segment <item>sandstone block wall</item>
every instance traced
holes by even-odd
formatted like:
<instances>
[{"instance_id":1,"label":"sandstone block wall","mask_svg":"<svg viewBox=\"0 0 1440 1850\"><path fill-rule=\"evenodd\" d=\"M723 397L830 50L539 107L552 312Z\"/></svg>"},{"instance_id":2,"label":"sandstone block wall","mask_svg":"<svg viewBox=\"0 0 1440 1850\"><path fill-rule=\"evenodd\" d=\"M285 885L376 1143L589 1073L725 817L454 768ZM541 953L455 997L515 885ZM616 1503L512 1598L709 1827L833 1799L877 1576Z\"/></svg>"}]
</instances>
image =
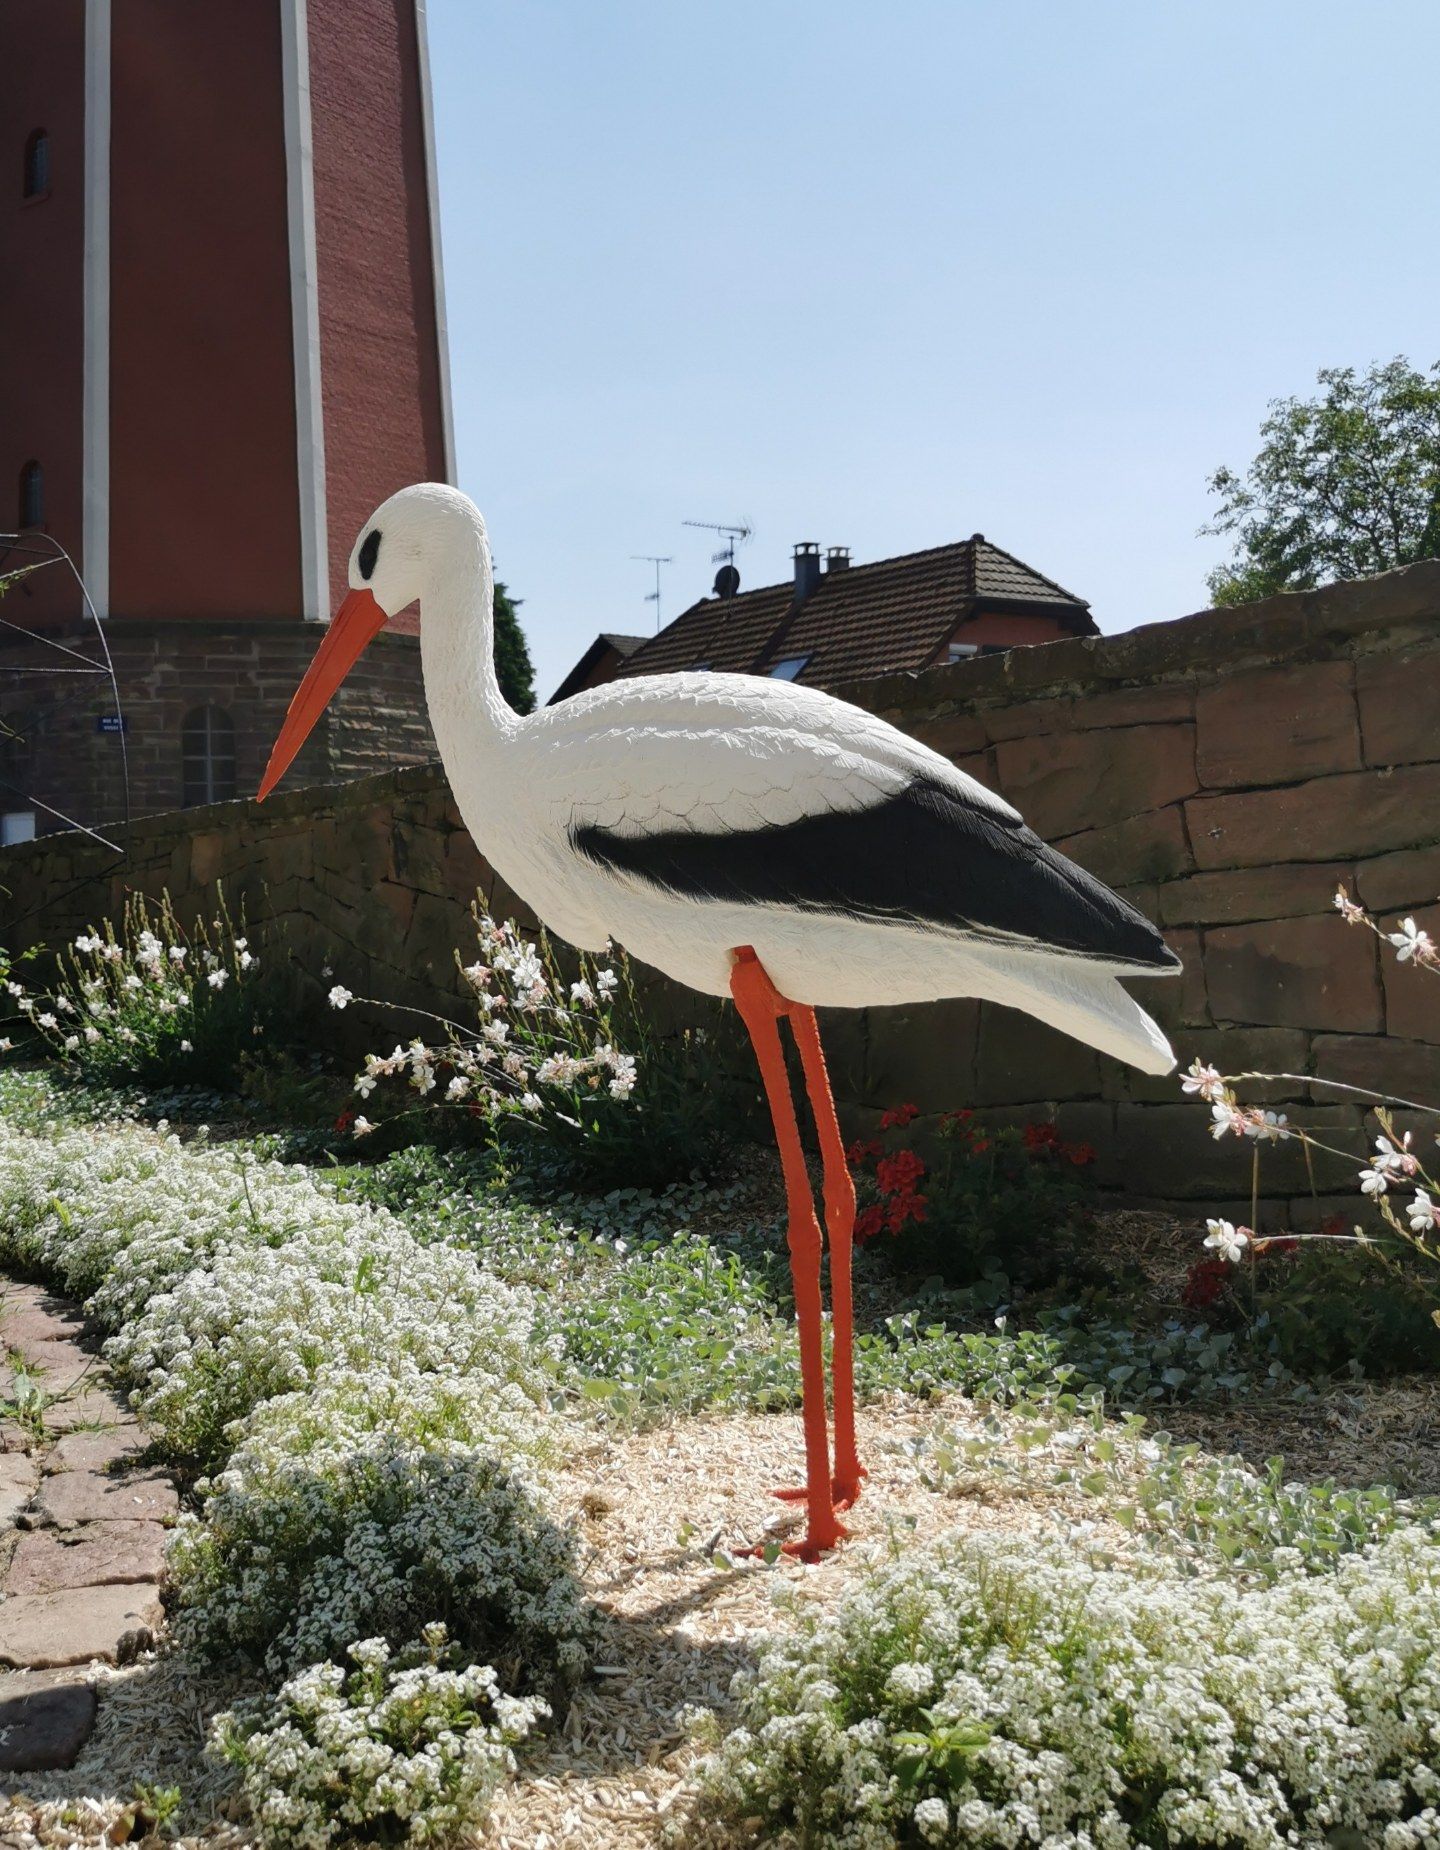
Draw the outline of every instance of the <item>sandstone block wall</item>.
<instances>
[{"instance_id":1,"label":"sandstone block wall","mask_svg":"<svg viewBox=\"0 0 1440 1850\"><path fill-rule=\"evenodd\" d=\"M1432 562L1379 578L1103 638L1066 641L841 690L949 756L1013 801L1040 832L1156 918L1185 964L1182 978L1134 985L1170 1033L1183 1064L1198 1055L1231 1072L1260 1068L1303 1076L1269 1088L1276 1106L1349 1142L1361 1124L1358 1105L1304 1083L1314 1076L1440 1102L1440 982L1396 961L1333 911L1333 891L1342 880L1387 923L1411 913L1440 937L1440 567ZM468 905L478 885L498 911L515 906L470 844L436 766L422 766L250 803L153 818L130 829L122 861L73 836L0 851L0 928L9 944L59 940L121 904L127 886L204 901L217 882L283 927L292 954L317 974L325 963L352 989L427 1008L455 995L454 949L468 944ZM1139 1076L1019 1015L957 1000L916 1009L838 1013L825 1025L839 1094L853 1121L906 1098L930 1114L969 1103L998 1118L1049 1117L1099 1150L1101 1181L1136 1198L1238 1206L1249 1190L1249 1149L1209 1137L1204 1109L1181 1096L1177 1080ZM1299 1151L1281 1148L1261 1169L1269 1220L1304 1222L1350 1202L1354 1163L1323 1158L1316 1209ZM335 1028L375 1044L398 1025L357 1022L348 1014Z\"/></svg>"},{"instance_id":2,"label":"sandstone block wall","mask_svg":"<svg viewBox=\"0 0 1440 1850\"><path fill-rule=\"evenodd\" d=\"M114 698L107 676L76 671L76 661L103 662L92 625L56 634L70 655L14 631L0 640L0 808L27 808L29 796L38 799L37 833L63 829L66 817L104 832L125 814L125 767L128 760L130 815L137 817L175 810L183 800L182 737L186 714L211 703L230 714L235 734L237 790L254 791L292 696L324 631L299 621L255 620L239 625L196 618L170 622L112 620L105 628L126 721L125 738L97 731L98 716L114 714ZM382 764L423 762L434 757L434 743L426 720L417 637L385 632L367 650L304 746L294 777L312 781L357 776Z\"/></svg>"}]
</instances>

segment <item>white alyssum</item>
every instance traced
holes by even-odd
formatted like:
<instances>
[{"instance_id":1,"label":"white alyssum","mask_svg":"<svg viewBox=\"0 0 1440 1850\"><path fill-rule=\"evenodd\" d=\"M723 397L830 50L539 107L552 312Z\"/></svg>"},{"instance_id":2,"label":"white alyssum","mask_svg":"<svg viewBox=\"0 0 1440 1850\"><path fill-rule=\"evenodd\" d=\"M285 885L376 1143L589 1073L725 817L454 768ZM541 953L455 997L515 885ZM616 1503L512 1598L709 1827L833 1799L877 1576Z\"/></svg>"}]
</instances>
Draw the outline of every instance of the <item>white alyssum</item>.
<instances>
[{"instance_id":1,"label":"white alyssum","mask_svg":"<svg viewBox=\"0 0 1440 1850\"><path fill-rule=\"evenodd\" d=\"M311 1665L284 1683L276 1697L241 1706L217 1719L210 1748L238 1767L261 1843L269 1850L320 1850L359 1839L427 1845L473 1837L485 1821L494 1793L515 1765L513 1749L549 1711L544 1701L505 1696L490 1665L448 1668L445 1627L427 1626L424 1647L394 1656L384 1638L367 1638L350 1647L351 1669L330 1662Z\"/></svg>"},{"instance_id":2,"label":"white alyssum","mask_svg":"<svg viewBox=\"0 0 1440 1850\"><path fill-rule=\"evenodd\" d=\"M1319 1577L1287 1565L1268 1586L1190 1578L1166 1558L1117 1566L1053 1542L953 1535L873 1572L861 1589L831 1611L800 1608L797 1629L768 1643L755 1670L737 1676L728 1733L710 1718L711 1753L701 1767L702 1816L676 1825L683 1842L754 1841L745 1821L766 1820L766 1841L802 1841L816 1850L881 1850L914 1840L955 1847L1044 1844L1055 1850L1201 1850L1328 1850L1339 1841L1403 1850L1440 1843L1440 1548L1424 1530L1404 1529ZM922 1691L917 1665L932 1672L933 1690Z\"/></svg>"},{"instance_id":3,"label":"white alyssum","mask_svg":"<svg viewBox=\"0 0 1440 1850\"><path fill-rule=\"evenodd\" d=\"M336 1658L362 1630L410 1639L436 1610L450 1614L457 1639L475 1658L522 1660L533 1684L573 1678L585 1663L591 1624L573 1569L573 1537L540 1512L536 1471L549 1446L532 1408L502 1381L453 1373L351 1371L332 1366L309 1389L267 1402L234 1434L239 1443L223 1473L201 1485L202 1515L181 1520L170 1554L170 1573L178 1595L177 1633L184 1642L212 1656L240 1656L282 1675L319 1658Z\"/></svg>"}]
</instances>

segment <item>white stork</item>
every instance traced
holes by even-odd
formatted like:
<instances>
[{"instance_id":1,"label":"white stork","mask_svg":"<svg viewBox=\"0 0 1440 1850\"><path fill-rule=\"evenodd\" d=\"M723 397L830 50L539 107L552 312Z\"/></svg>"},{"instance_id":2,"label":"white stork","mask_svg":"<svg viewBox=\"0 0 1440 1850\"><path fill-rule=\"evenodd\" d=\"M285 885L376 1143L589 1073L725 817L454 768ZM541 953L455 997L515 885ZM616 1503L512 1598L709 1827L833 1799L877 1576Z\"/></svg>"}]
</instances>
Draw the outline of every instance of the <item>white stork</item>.
<instances>
[{"instance_id":1,"label":"white stork","mask_svg":"<svg viewBox=\"0 0 1440 1850\"><path fill-rule=\"evenodd\" d=\"M803 1382L806 1488L808 1535L791 1550L810 1560L845 1534L837 1515L858 1496L862 1474L854 1437L850 1265L855 1203L813 1011L973 996L1013 1006L1151 1074L1171 1071L1174 1056L1161 1031L1120 986L1121 976L1175 972L1179 962L1146 918L1038 838L1006 802L940 756L869 713L805 686L754 676L700 672L617 680L522 718L503 699L493 661L493 572L484 521L471 500L451 487L425 483L396 492L363 527L349 561L349 590L292 701L258 794L272 790L354 661L386 621L419 599L421 656L429 715L455 800L479 851L548 928L581 949L600 951L610 939L682 984L735 1001L753 1041L774 1123L786 1189ZM825 1418L820 1231L780 1044L782 1015L795 1036L822 1149L833 1310L834 1469Z\"/></svg>"}]
</instances>

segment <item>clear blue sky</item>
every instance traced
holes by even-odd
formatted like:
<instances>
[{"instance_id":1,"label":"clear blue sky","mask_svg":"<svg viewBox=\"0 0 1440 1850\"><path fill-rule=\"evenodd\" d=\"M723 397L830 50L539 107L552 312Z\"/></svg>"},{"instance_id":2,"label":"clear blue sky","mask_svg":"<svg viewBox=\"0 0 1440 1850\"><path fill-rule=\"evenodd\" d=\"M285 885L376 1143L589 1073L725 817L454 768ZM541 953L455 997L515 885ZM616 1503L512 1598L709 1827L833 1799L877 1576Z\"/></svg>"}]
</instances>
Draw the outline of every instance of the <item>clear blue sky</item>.
<instances>
[{"instance_id":1,"label":"clear blue sky","mask_svg":"<svg viewBox=\"0 0 1440 1850\"><path fill-rule=\"evenodd\" d=\"M1198 609L1222 543L1198 537L1212 468L1248 461L1267 399L1308 389L1318 367L1407 354L1424 365L1440 357L1438 0L1088 0L726 0L429 0L460 482L485 509L501 574L520 597L543 699L597 631L653 628L645 552L675 555L664 581L667 619L710 587L710 539L680 521L749 519L757 531L738 561L747 586L785 578L793 540L850 545L858 562L982 532L1089 599L1104 630Z\"/></svg>"}]
</instances>

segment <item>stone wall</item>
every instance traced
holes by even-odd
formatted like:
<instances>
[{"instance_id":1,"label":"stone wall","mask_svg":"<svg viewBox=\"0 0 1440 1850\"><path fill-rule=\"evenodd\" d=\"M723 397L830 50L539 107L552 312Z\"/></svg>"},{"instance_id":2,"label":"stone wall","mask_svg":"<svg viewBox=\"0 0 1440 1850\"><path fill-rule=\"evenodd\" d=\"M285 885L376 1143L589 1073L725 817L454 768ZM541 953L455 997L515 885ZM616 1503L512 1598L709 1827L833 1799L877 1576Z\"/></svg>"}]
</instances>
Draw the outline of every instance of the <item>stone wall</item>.
<instances>
[{"instance_id":1,"label":"stone wall","mask_svg":"<svg viewBox=\"0 0 1440 1850\"><path fill-rule=\"evenodd\" d=\"M323 635L322 627L298 621L252 619L242 624L197 619L169 622L111 619L105 628L126 722L125 740L98 731L98 717L114 713L114 696L107 676L76 671L77 661L103 662L92 624L54 634L69 654L21 632L0 639L0 808L24 808L29 795L52 808L37 811L37 833L63 829L65 816L102 831L125 814L127 761L130 814L139 817L177 809L182 799L182 727L188 712L210 703L230 714L235 733L237 789L254 790L289 702ZM417 636L385 631L367 649L311 735L290 778L298 781L357 776L381 764L425 762L435 754L425 712Z\"/></svg>"},{"instance_id":2,"label":"stone wall","mask_svg":"<svg viewBox=\"0 0 1440 1850\"><path fill-rule=\"evenodd\" d=\"M1387 922L1410 913L1440 931L1440 564L1428 563L1372 580L1106 637L1061 642L843 690L943 752L1013 800L1038 830L1157 919L1184 962L1183 978L1133 985L1170 1032L1183 1063L1200 1054L1231 1073L1258 1066L1440 1100L1440 983L1381 953L1371 934L1343 926L1331 901L1341 880ZM71 835L0 853L6 941L58 940L119 905L126 887L208 898L216 881L285 928L292 953L313 970L328 962L350 988L423 1007L455 992L453 950L467 941L466 908L478 885L501 911L513 904L470 844L437 768L424 766L245 804L154 818L130 830L123 862ZM911 1098L928 1114L970 1102L995 1117L1055 1116L1065 1134L1097 1146L1101 1181L1134 1197L1238 1205L1249 1186L1249 1150L1209 1138L1204 1108L1181 1098L1176 1080L1139 1076L1009 1011L966 1002L836 1015L826 1024L839 1094L857 1124L881 1106ZM1277 1106L1348 1141L1360 1124L1358 1107L1299 1080L1271 1088ZM1301 1155L1281 1147L1261 1170L1271 1220L1313 1218ZM1321 1214L1346 1201L1354 1163L1328 1159L1320 1168Z\"/></svg>"}]
</instances>

